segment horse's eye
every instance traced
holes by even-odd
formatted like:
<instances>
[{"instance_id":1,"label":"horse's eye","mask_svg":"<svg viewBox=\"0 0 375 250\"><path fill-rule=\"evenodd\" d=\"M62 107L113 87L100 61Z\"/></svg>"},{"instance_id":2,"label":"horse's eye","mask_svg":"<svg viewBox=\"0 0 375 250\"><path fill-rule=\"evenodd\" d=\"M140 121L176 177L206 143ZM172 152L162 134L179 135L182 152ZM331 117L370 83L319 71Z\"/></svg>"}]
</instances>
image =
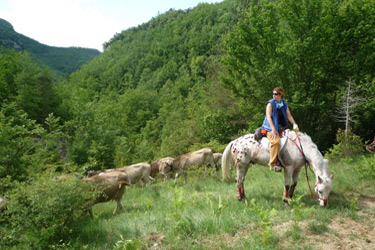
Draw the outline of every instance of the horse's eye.
<instances>
[{"instance_id":1,"label":"horse's eye","mask_svg":"<svg viewBox=\"0 0 375 250\"><path fill-rule=\"evenodd\" d=\"M322 194L322 191L319 191L319 194Z\"/></svg>"}]
</instances>

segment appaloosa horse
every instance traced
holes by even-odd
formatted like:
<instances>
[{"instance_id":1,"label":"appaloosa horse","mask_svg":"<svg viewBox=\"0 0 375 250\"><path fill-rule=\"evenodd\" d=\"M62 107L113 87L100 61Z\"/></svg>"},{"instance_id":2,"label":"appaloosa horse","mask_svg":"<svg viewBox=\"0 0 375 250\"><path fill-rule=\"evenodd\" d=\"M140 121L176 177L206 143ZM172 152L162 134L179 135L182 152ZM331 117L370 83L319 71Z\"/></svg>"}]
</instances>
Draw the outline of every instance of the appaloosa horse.
<instances>
[{"instance_id":1,"label":"appaloosa horse","mask_svg":"<svg viewBox=\"0 0 375 250\"><path fill-rule=\"evenodd\" d=\"M333 174L329 173L328 160L324 159L317 147L312 141L310 137L304 133L287 130L284 133L284 138L288 138L279 153L279 158L284 167L284 198L292 198L302 166L307 162L312 165L316 178L315 191L320 202L320 206L327 206L328 201L328 197L332 189ZM244 197L244 187L243 183L249 167L252 164L268 165L270 156L269 149L269 143L268 139L264 137L259 141L254 138L254 134L248 134L230 142L223 153L222 160L222 176L224 181L228 175L230 166L236 165L236 178L238 197L241 201ZM291 179L293 179L293 183L291 185ZM285 203L288 200L284 199Z\"/></svg>"}]
</instances>

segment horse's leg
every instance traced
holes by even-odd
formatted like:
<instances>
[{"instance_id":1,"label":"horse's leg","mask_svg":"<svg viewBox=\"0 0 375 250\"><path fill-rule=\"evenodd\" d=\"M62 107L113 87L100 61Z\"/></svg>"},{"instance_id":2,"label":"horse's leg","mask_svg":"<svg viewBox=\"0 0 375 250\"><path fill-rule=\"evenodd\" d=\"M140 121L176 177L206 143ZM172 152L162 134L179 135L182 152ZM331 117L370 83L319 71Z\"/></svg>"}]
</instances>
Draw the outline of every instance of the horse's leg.
<instances>
[{"instance_id":1,"label":"horse's leg","mask_svg":"<svg viewBox=\"0 0 375 250\"><path fill-rule=\"evenodd\" d=\"M186 183L187 185L187 174L188 174L186 169L184 172L185 185Z\"/></svg>"},{"instance_id":2,"label":"horse's leg","mask_svg":"<svg viewBox=\"0 0 375 250\"><path fill-rule=\"evenodd\" d=\"M217 164L215 162L213 156L210 158L210 164L211 168L215 168L216 172L218 169Z\"/></svg>"},{"instance_id":3,"label":"horse's leg","mask_svg":"<svg viewBox=\"0 0 375 250\"><path fill-rule=\"evenodd\" d=\"M146 180L144 181L146 182L148 187L150 187L151 183L151 179L152 177L151 176L147 177L149 178L145 177Z\"/></svg>"},{"instance_id":4,"label":"horse's leg","mask_svg":"<svg viewBox=\"0 0 375 250\"><path fill-rule=\"evenodd\" d=\"M297 184L298 180L298 175L299 177L300 170L297 171L296 169L293 173L292 180L293 178L293 183L290 187L288 195L289 195L289 198L292 198L294 194L295 188Z\"/></svg>"},{"instance_id":5,"label":"horse's leg","mask_svg":"<svg viewBox=\"0 0 375 250\"><path fill-rule=\"evenodd\" d=\"M179 174L180 173L176 172L175 177L174 184L178 183L177 182L177 181Z\"/></svg>"},{"instance_id":6,"label":"horse's leg","mask_svg":"<svg viewBox=\"0 0 375 250\"><path fill-rule=\"evenodd\" d=\"M248 168L249 170L249 165L245 167L245 171L243 180L242 185L242 196L245 197L244 184L243 183L245 178L247 174Z\"/></svg>"},{"instance_id":7,"label":"horse's leg","mask_svg":"<svg viewBox=\"0 0 375 250\"><path fill-rule=\"evenodd\" d=\"M114 209L113 214L115 214L119 211L122 210L123 207L121 201L122 201L122 197L118 199L117 200L117 204L115 210Z\"/></svg>"},{"instance_id":8,"label":"horse's leg","mask_svg":"<svg viewBox=\"0 0 375 250\"><path fill-rule=\"evenodd\" d=\"M239 201L242 201L245 196L244 187L243 181L240 181L238 178L237 181L237 197Z\"/></svg>"},{"instance_id":9,"label":"horse's leg","mask_svg":"<svg viewBox=\"0 0 375 250\"><path fill-rule=\"evenodd\" d=\"M241 177L241 171L238 165L236 168L237 171L236 178L237 196L238 200L241 201L243 197L242 195L242 191L243 185Z\"/></svg>"},{"instance_id":10,"label":"horse's leg","mask_svg":"<svg viewBox=\"0 0 375 250\"><path fill-rule=\"evenodd\" d=\"M248 166L237 166L237 180L236 178L237 184L237 194L238 200L242 201L245 196L244 187L244 180L248 170Z\"/></svg>"},{"instance_id":11,"label":"horse's leg","mask_svg":"<svg viewBox=\"0 0 375 250\"><path fill-rule=\"evenodd\" d=\"M284 203L288 204L288 199L286 198L289 198L290 187L291 177L292 173L291 172L287 166L285 166L284 171L284 188L283 199Z\"/></svg>"}]
</instances>

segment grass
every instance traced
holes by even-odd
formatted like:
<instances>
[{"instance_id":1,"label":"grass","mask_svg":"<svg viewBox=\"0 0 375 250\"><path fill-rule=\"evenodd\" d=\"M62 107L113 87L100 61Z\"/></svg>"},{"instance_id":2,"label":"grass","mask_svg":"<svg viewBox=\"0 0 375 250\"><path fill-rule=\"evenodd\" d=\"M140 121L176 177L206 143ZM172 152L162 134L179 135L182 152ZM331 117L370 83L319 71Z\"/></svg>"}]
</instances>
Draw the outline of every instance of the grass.
<instances>
[{"instance_id":1,"label":"grass","mask_svg":"<svg viewBox=\"0 0 375 250\"><path fill-rule=\"evenodd\" d=\"M282 202L283 184L283 174L271 172L266 167L256 166L249 170L245 182L246 203L237 201L234 177L229 182L221 182L220 177L221 173L213 173L205 176L202 172L190 171L187 184L183 184L183 178L179 179L177 185L173 185L173 179L166 182L160 180L148 187L133 186L128 188L123 198L124 209L116 215L111 215L116 203L112 202L96 205L93 210L94 218L81 225L77 225L76 233L69 243L75 248L82 249L239 249L293 249L296 243L299 249L314 249L307 243L303 243L306 237L305 233L316 235L331 233L328 226L334 218L351 217L360 209L356 204L359 194L370 194L375 192L373 185L365 185L372 181L360 179L353 169L353 165L344 163L331 166L331 170L335 173L335 178L328 208L324 209L319 208L318 203L312 199L307 185L305 176L302 172L295 193L294 205L286 208ZM315 177L310 173L310 181L315 182ZM280 229L284 225L288 225L284 229Z\"/></svg>"},{"instance_id":2,"label":"grass","mask_svg":"<svg viewBox=\"0 0 375 250\"><path fill-rule=\"evenodd\" d=\"M313 221L308 224L308 228L312 233L317 234L322 234L326 232L328 232L329 228L328 230L328 226L327 224L323 222L324 223L320 223L316 221Z\"/></svg>"}]
</instances>

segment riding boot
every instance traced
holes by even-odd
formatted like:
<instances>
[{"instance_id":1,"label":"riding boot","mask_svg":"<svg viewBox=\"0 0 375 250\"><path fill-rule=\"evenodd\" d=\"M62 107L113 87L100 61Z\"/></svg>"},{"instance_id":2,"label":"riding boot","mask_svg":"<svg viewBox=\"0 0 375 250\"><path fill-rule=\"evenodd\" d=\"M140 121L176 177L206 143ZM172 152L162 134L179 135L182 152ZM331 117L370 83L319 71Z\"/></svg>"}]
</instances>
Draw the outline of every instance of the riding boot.
<instances>
[{"instance_id":1,"label":"riding boot","mask_svg":"<svg viewBox=\"0 0 375 250\"><path fill-rule=\"evenodd\" d=\"M283 167L278 157L277 156L277 160L276 163L274 167L274 171L277 172L282 172Z\"/></svg>"}]
</instances>

